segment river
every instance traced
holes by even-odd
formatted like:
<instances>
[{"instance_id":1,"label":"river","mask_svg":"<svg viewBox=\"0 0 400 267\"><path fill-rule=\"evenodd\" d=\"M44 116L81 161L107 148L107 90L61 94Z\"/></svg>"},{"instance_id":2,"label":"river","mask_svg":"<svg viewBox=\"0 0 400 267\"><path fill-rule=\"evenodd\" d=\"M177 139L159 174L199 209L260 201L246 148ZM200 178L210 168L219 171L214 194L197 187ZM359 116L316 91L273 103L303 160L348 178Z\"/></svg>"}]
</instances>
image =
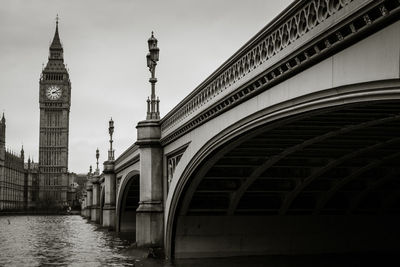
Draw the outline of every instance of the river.
<instances>
[{"instance_id":1,"label":"river","mask_svg":"<svg viewBox=\"0 0 400 267\"><path fill-rule=\"evenodd\" d=\"M173 265L161 260L144 258L142 251L132 248L129 241L113 232L103 229L79 216L0 216L0 266L112 266L175 267L182 267L186 266L193 267L216 266L222 267L257 266L279 267L284 266L367 266L382 266L383 262L399 261L398 256L394 255L385 256L379 255L345 255L295 256L248 257L221 259L208 259L188 260L177 262Z\"/></svg>"},{"instance_id":2,"label":"river","mask_svg":"<svg viewBox=\"0 0 400 267\"><path fill-rule=\"evenodd\" d=\"M5 216L0 218L0 266L102 266L165 266L162 262L131 255L130 242L119 237L114 233L100 228L79 216Z\"/></svg>"}]
</instances>

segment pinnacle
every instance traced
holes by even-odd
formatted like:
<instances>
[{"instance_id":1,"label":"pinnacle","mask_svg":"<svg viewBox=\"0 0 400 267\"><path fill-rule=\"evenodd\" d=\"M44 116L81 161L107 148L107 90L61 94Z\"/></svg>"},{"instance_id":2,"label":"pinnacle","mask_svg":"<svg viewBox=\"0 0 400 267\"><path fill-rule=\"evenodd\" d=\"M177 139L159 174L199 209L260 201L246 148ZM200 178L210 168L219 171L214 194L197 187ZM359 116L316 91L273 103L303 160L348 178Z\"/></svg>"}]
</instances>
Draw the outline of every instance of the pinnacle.
<instances>
[{"instance_id":1,"label":"pinnacle","mask_svg":"<svg viewBox=\"0 0 400 267\"><path fill-rule=\"evenodd\" d=\"M58 17L57 15L56 27L55 34L52 42L50 46L50 49L62 49L62 45L60 39L58 29Z\"/></svg>"}]
</instances>

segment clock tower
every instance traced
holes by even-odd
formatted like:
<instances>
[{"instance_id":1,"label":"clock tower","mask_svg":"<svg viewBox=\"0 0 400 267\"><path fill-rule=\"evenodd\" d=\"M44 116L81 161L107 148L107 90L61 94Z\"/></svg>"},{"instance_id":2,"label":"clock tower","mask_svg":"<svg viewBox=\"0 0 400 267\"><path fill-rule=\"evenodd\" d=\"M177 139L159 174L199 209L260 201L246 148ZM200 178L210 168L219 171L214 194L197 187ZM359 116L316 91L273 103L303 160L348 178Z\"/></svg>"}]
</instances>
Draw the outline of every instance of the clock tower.
<instances>
[{"instance_id":1,"label":"clock tower","mask_svg":"<svg viewBox=\"0 0 400 267\"><path fill-rule=\"evenodd\" d=\"M68 176L68 151L69 129L69 116L71 101L71 85L68 72L64 64L63 53L63 48L59 37L58 26L58 17L57 15L55 34L49 49L48 63L42 71L39 84L40 122L39 151L39 200L44 206L41 208L58 207L65 205L67 200Z\"/></svg>"}]
</instances>

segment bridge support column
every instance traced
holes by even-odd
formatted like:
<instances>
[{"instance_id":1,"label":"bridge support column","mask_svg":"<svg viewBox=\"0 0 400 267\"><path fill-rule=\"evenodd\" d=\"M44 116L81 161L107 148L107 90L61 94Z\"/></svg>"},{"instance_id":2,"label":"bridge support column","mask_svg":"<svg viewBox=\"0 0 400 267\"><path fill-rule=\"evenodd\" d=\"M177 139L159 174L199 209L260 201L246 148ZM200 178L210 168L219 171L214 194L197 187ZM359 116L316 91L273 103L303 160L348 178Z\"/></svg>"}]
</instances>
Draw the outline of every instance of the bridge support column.
<instances>
[{"instance_id":1,"label":"bridge support column","mask_svg":"<svg viewBox=\"0 0 400 267\"><path fill-rule=\"evenodd\" d=\"M140 155L140 197L139 206L136 212L136 241L138 246L145 247L162 247L163 243L163 215L162 164L162 149L159 142L161 134L159 120L146 120L138 123L137 127L139 151Z\"/></svg>"},{"instance_id":2,"label":"bridge support column","mask_svg":"<svg viewBox=\"0 0 400 267\"><path fill-rule=\"evenodd\" d=\"M86 196L85 194L82 200L81 207L81 216L85 218L86 218L86 208L87 210L86 205ZM87 192L83 193L86 194L86 193Z\"/></svg>"},{"instance_id":3,"label":"bridge support column","mask_svg":"<svg viewBox=\"0 0 400 267\"><path fill-rule=\"evenodd\" d=\"M86 201L87 207L86 205L87 211L87 219L90 220L91 220L91 213L93 196L92 191L93 190L91 182L88 182L86 189L87 193L87 197Z\"/></svg>"},{"instance_id":4,"label":"bridge support column","mask_svg":"<svg viewBox=\"0 0 400 267\"><path fill-rule=\"evenodd\" d=\"M99 178L98 176L91 178L91 181L93 185L92 194L92 198L91 217L91 221L98 223L100 222L100 187Z\"/></svg>"},{"instance_id":5,"label":"bridge support column","mask_svg":"<svg viewBox=\"0 0 400 267\"><path fill-rule=\"evenodd\" d=\"M116 182L114 168L114 161L109 160L103 163L104 168L103 172L104 176L104 184L105 194L103 212L102 217L103 215L103 226L111 229L115 229L116 209L115 205L116 195Z\"/></svg>"}]
</instances>

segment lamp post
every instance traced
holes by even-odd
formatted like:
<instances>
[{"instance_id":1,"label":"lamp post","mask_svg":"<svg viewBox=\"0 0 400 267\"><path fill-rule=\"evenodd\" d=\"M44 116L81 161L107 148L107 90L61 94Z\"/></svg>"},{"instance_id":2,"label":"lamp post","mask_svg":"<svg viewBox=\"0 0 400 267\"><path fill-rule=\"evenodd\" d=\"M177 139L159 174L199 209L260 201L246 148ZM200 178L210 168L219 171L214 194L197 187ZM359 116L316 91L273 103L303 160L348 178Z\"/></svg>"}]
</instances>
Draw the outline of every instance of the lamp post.
<instances>
[{"instance_id":1,"label":"lamp post","mask_svg":"<svg viewBox=\"0 0 400 267\"><path fill-rule=\"evenodd\" d=\"M96 152L96 174L98 175L100 171L99 170L99 161L98 163L99 155L99 150L97 147Z\"/></svg>"},{"instance_id":2,"label":"lamp post","mask_svg":"<svg viewBox=\"0 0 400 267\"><path fill-rule=\"evenodd\" d=\"M137 140L135 144L138 146L141 161L140 167L140 182L139 206L136 210L136 243L138 247L162 247L163 243L163 220L164 216L163 209L163 170L161 162L163 161L163 152L160 144L161 134L161 130L159 108L159 101L156 97L155 92L155 84L157 80L155 77L155 70L159 57L159 49L157 46L157 40L152 32L152 34L148 41L149 52L146 57L147 61L147 65L151 73L151 78L148 80L151 84L151 95L147 102L147 115L146 120L140 121L137 125ZM120 224L117 220L116 224L118 229Z\"/></svg>"},{"instance_id":3,"label":"lamp post","mask_svg":"<svg viewBox=\"0 0 400 267\"><path fill-rule=\"evenodd\" d=\"M102 216L102 224L103 226L111 229L115 229L115 221L116 216L115 215L116 211L115 207L116 197L116 186L114 166L115 162L114 161L114 151L112 146L113 142L114 122L111 117L109 121L109 132L110 140L109 138L110 146L108 152L108 160L103 163L104 185L104 203ZM100 204L100 198L98 203Z\"/></svg>"},{"instance_id":4,"label":"lamp post","mask_svg":"<svg viewBox=\"0 0 400 267\"><path fill-rule=\"evenodd\" d=\"M151 94L150 99L147 100L147 115L146 119L148 120L153 119L158 119L160 118L159 109L159 101L158 97L156 100L155 89L155 83L157 82L157 78L155 76L155 70L157 63L159 60L159 49L157 46L157 40L154 36L153 31L151 36L148 40L148 44L149 52L146 56L147 61L147 65L151 74L151 79L150 77L149 81L151 84Z\"/></svg>"},{"instance_id":5,"label":"lamp post","mask_svg":"<svg viewBox=\"0 0 400 267\"><path fill-rule=\"evenodd\" d=\"M108 152L108 160L110 161L114 160L114 151L112 147L112 143L113 143L112 137L114 130L114 122L111 117L109 124L109 132L110 138L109 143L110 141L110 148Z\"/></svg>"}]
</instances>

